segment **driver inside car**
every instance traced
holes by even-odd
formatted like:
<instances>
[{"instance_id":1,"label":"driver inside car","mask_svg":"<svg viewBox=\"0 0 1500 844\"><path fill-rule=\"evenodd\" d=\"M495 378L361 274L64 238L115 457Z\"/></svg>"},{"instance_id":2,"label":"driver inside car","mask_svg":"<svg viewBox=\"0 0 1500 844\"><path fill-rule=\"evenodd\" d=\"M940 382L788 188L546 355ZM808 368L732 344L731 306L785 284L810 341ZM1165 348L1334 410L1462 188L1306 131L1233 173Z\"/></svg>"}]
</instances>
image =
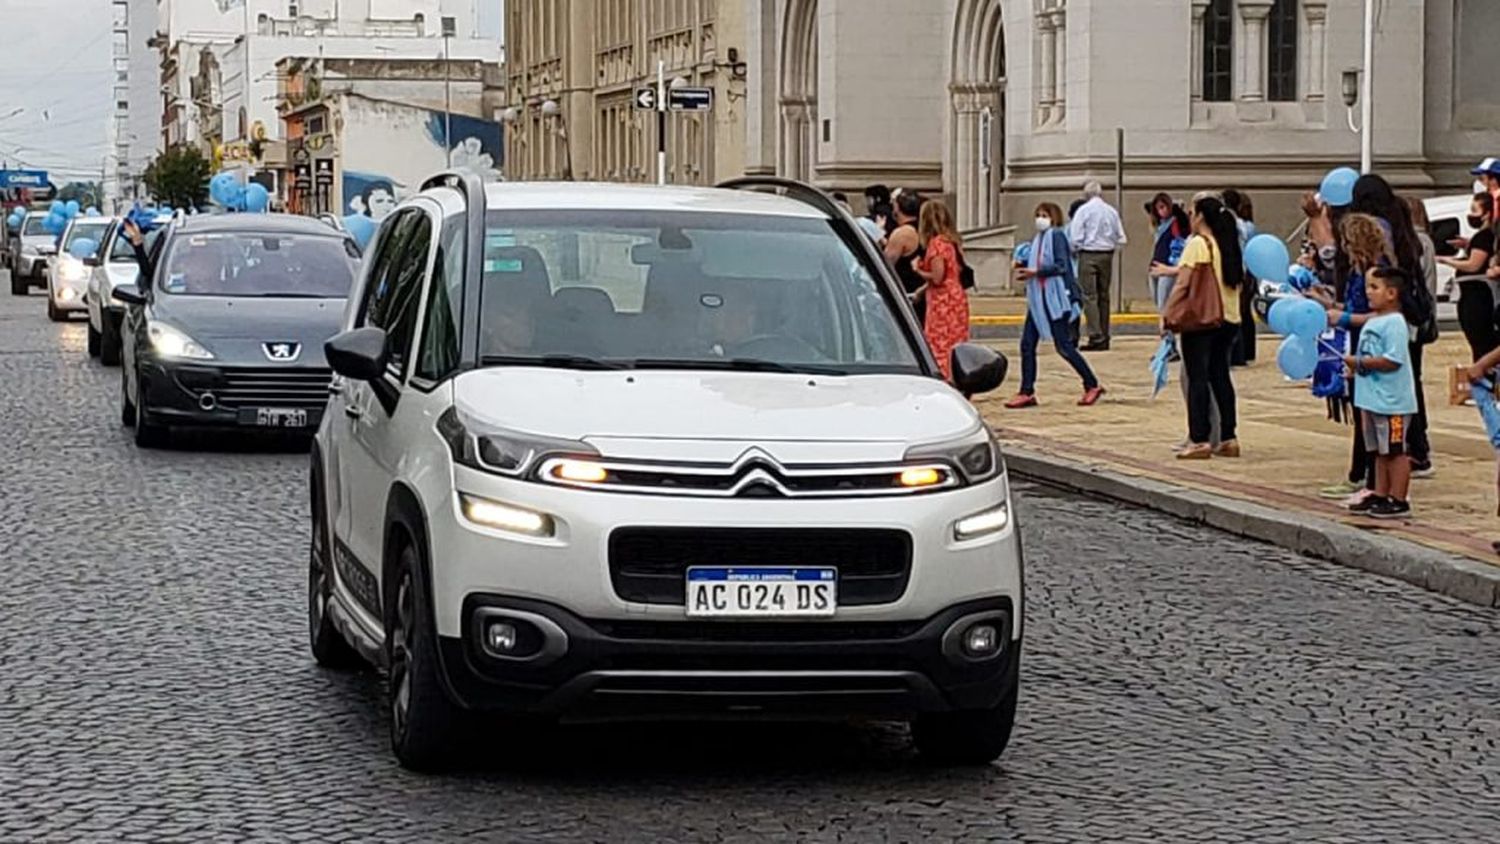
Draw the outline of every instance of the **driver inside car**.
<instances>
[{"instance_id":1,"label":"driver inside car","mask_svg":"<svg viewBox=\"0 0 1500 844\"><path fill-rule=\"evenodd\" d=\"M713 292L701 294L699 302L703 309L702 319L709 353L717 357L734 357L736 347L758 336L759 310L756 302L743 291L734 291L727 294Z\"/></svg>"}]
</instances>

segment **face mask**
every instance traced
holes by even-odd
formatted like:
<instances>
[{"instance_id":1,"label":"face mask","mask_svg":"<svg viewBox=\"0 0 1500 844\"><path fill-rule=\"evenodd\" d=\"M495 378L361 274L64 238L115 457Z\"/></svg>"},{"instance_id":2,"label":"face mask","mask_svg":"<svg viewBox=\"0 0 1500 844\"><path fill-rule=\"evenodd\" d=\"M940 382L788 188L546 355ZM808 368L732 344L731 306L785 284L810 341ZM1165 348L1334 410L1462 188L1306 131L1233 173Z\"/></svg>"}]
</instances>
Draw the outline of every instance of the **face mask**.
<instances>
[{"instance_id":1,"label":"face mask","mask_svg":"<svg viewBox=\"0 0 1500 844\"><path fill-rule=\"evenodd\" d=\"M1038 216L1035 221L1036 229L1040 232L1046 232L1051 228L1052 224L1050 217L1044 216Z\"/></svg>"},{"instance_id":2,"label":"face mask","mask_svg":"<svg viewBox=\"0 0 1500 844\"><path fill-rule=\"evenodd\" d=\"M1468 215L1467 220L1471 228L1478 229L1483 228L1486 222L1484 217L1480 216Z\"/></svg>"}]
</instances>

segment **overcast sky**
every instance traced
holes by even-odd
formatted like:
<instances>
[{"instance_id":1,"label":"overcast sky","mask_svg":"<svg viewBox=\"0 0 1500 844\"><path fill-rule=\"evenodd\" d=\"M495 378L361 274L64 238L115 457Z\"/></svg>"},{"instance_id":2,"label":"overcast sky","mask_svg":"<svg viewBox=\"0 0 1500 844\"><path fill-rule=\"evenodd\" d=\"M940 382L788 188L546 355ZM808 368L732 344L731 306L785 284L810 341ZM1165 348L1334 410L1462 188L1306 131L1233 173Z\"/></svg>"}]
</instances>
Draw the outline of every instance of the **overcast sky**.
<instances>
[{"instance_id":1,"label":"overcast sky","mask_svg":"<svg viewBox=\"0 0 1500 844\"><path fill-rule=\"evenodd\" d=\"M56 184L82 179L99 180L102 160L109 149L108 132L112 99L111 8L106 0L0 0L0 45L0 158L8 167L27 166L50 171ZM19 107L26 111L9 117Z\"/></svg>"}]
</instances>

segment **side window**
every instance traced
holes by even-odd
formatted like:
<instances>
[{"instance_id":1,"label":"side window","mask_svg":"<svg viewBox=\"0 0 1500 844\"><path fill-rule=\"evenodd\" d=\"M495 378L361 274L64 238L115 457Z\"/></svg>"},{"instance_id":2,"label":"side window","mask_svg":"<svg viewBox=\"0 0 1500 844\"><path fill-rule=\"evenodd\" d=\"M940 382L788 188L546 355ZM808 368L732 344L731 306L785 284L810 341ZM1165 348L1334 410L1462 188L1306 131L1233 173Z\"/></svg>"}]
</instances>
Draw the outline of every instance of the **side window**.
<instances>
[{"instance_id":1,"label":"side window","mask_svg":"<svg viewBox=\"0 0 1500 844\"><path fill-rule=\"evenodd\" d=\"M416 371L417 376L436 382L455 370L459 359L459 308L464 268L465 237L463 218L449 219L444 225L434 266Z\"/></svg>"},{"instance_id":2,"label":"side window","mask_svg":"<svg viewBox=\"0 0 1500 844\"><path fill-rule=\"evenodd\" d=\"M394 215L377 236L373 250L365 257L369 265L368 278L363 294L355 326L380 325L374 318L384 307L381 301L388 291L390 270L393 264L393 258L401 251L403 239L410 233L409 222L413 213L409 210Z\"/></svg>"},{"instance_id":3,"label":"side window","mask_svg":"<svg viewBox=\"0 0 1500 844\"><path fill-rule=\"evenodd\" d=\"M417 323L421 292L431 239L431 225L424 212L412 210L405 212L392 234L390 255L381 257L389 262L378 279L372 276L370 283L377 286L370 300L366 317L368 324L382 328L386 331L390 373L404 379L408 369L408 361Z\"/></svg>"}]
</instances>

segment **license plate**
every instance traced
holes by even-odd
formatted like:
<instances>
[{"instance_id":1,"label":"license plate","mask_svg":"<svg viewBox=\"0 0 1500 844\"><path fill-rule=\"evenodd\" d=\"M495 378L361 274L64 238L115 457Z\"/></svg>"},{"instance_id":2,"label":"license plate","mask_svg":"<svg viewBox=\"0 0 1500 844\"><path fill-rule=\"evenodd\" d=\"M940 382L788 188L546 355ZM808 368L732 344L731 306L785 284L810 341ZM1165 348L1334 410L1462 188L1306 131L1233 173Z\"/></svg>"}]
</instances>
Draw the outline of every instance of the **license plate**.
<instances>
[{"instance_id":1,"label":"license plate","mask_svg":"<svg viewBox=\"0 0 1500 844\"><path fill-rule=\"evenodd\" d=\"M283 408L255 408L252 416L248 421L252 424L263 427L294 428L308 427L309 421L309 415L307 409ZM250 413L241 414L241 421L245 422Z\"/></svg>"},{"instance_id":2,"label":"license plate","mask_svg":"<svg viewBox=\"0 0 1500 844\"><path fill-rule=\"evenodd\" d=\"M686 576L686 610L689 617L814 617L835 615L837 595L837 572L832 568L690 567Z\"/></svg>"}]
</instances>

